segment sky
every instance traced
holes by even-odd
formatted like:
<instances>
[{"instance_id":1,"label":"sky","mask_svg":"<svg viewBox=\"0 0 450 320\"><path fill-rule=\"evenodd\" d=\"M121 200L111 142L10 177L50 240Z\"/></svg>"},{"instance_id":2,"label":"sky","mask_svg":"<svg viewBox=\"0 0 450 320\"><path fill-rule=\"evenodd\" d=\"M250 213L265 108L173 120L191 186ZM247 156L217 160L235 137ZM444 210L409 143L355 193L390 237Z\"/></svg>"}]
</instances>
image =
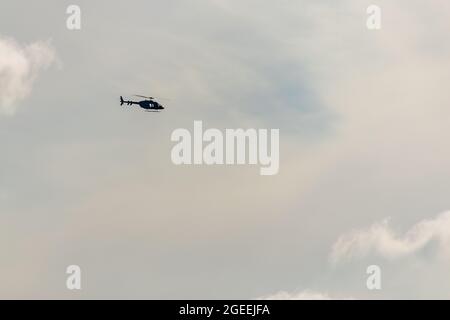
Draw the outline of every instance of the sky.
<instances>
[{"instance_id":1,"label":"sky","mask_svg":"<svg viewBox=\"0 0 450 320\"><path fill-rule=\"evenodd\" d=\"M449 216L450 146L447 136L450 120L448 84L450 79L449 43L450 5L448 1L391 0L293 1L178 0L124 1L42 1L4 0L0 5L0 298L129 299L450 299L450 220ZM274 176L259 176L259 166L175 166L170 159L172 131L178 128L192 129L196 119L209 128L274 128L280 130L280 171ZM119 106L119 96L130 97L134 94L162 97L166 110L156 114ZM78 264L82 271L82 291L66 289L66 267ZM366 8L374 3L382 9L382 30L368 30ZM382 290L367 290L367 266L378 265L382 273ZM66 8L73 3L81 8L81 30L68 30Z\"/></svg>"}]
</instances>

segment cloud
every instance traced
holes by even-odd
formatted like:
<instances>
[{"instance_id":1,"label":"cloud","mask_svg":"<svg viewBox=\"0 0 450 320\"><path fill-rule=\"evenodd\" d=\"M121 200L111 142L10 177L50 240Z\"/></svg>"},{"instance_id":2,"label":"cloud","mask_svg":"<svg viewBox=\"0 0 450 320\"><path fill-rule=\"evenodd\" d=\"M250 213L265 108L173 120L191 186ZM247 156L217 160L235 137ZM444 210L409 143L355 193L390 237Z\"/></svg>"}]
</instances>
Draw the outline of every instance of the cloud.
<instances>
[{"instance_id":1,"label":"cloud","mask_svg":"<svg viewBox=\"0 0 450 320\"><path fill-rule=\"evenodd\" d=\"M384 298L431 298L448 298L448 285L440 280L439 275L447 270L450 257L450 211L441 213L432 219L422 219L403 233L397 232L391 225L389 218L383 220L363 229L353 231L340 236L333 246L330 259L333 264L349 261L353 259L360 259L378 257L388 259L389 263L383 264L383 272L386 271L383 277L383 282L389 286L390 290L382 293ZM362 281L358 286L350 285L356 274L363 273L365 269L360 269L360 264L347 264L345 270L333 275L337 280L333 285L333 281L327 284L334 294L330 294L326 291L315 291L307 290L290 292L282 291L258 299L266 300L320 300L365 299L379 298L357 287L363 283ZM399 293L392 289L393 285L411 289L408 291ZM406 260L401 258L416 258L421 257L426 259ZM336 282L341 284L336 286Z\"/></svg>"},{"instance_id":2,"label":"cloud","mask_svg":"<svg viewBox=\"0 0 450 320\"><path fill-rule=\"evenodd\" d=\"M438 253L444 255L449 254L447 249L450 242L450 212L446 212L439 215L434 219L420 221L412 227L403 235L398 235L390 226L390 221L387 219L368 228L351 232L340 237L334 245L332 251L331 258L334 263L354 257L364 257L370 254L375 254L388 259L396 259L415 254L429 245L433 242L437 242Z\"/></svg>"},{"instance_id":3,"label":"cloud","mask_svg":"<svg viewBox=\"0 0 450 320\"><path fill-rule=\"evenodd\" d=\"M0 114L13 114L16 109L17 103L26 98L31 92L33 84L41 70L48 68L55 60L56 56L55 52L49 42L38 41L24 46L17 43L14 39L8 38L0 37Z\"/></svg>"},{"instance_id":4,"label":"cloud","mask_svg":"<svg viewBox=\"0 0 450 320\"><path fill-rule=\"evenodd\" d=\"M333 300L335 299L339 300L342 298L335 298L331 297L328 293L325 293L308 290L303 290L305 291L301 291L290 293L285 291L281 291L272 295L267 296L259 298L259 299L264 300Z\"/></svg>"}]
</instances>

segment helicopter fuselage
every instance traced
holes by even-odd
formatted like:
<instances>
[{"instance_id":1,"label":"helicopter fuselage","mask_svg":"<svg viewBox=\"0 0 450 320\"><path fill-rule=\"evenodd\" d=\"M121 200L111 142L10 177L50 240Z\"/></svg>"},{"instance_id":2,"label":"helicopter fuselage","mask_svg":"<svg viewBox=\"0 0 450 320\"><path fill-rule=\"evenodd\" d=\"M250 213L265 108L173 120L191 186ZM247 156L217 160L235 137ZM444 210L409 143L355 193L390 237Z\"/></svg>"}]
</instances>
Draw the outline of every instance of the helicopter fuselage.
<instances>
[{"instance_id":1,"label":"helicopter fuselage","mask_svg":"<svg viewBox=\"0 0 450 320\"><path fill-rule=\"evenodd\" d=\"M145 100L137 103L141 108L146 109L157 110L161 110L165 108L157 102L152 100Z\"/></svg>"}]
</instances>

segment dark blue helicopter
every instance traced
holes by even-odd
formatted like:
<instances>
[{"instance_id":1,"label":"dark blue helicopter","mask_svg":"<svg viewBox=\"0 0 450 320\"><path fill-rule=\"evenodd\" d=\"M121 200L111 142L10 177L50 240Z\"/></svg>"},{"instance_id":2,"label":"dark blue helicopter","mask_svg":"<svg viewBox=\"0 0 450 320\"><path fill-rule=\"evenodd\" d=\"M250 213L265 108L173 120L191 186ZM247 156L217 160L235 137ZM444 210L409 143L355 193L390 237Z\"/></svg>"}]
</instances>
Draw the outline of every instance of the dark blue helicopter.
<instances>
[{"instance_id":1,"label":"dark blue helicopter","mask_svg":"<svg viewBox=\"0 0 450 320\"><path fill-rule=\"evenodd\" d=\"M120 96L120 103L121 105L125 104L129 106L133 105L134 104L139 105L139 106L147 111L159 112L159 111L164 109L164 108L161 104L156 101L154 97L149 97L138 95L134 95L137 97L145 98L145 100L140 101L136 101L124 100L122 96Z\"/></svg>"}]
</instances>

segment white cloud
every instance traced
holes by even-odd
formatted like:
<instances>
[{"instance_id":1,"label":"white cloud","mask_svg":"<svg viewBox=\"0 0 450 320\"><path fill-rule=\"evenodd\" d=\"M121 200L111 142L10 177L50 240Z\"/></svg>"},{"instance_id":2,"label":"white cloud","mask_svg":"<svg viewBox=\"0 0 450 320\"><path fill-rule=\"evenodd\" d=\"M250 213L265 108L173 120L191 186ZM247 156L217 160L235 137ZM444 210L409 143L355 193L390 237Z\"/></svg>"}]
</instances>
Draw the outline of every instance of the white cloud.
<instances>
[{"instance_id":1,"label":"white cloud","mask_svg":"<svg viewBox=\"0 0 450 320\"><path fill-rule=\"evenodd\" d=\"M17 103L25 98L30 94L33 84L41 70L48 68L55 60L56 55L54 50L48 42L39 41L23 46L19 44L13 39L0 37L0 114L12 114L15 112Z\"/></svg>"},{"instance_id":2,"label":"white cloud","mask_svg":"<svg viewBox=\"0 0 450 320\"><path fill-rule=\"evenodd\" d=\"M325 293L308 290L303 290L305 291L292 292L292 293L284 291L281 291L272 295L267 296L259 298L262 300L331 300L336 299L340 300L340 298L335 298L331 297L328 293Z\"/></svg>"},{"instance_id":3,"label":"white cloud","mask_svg":"<svg viewBox=\"0 0 450 320\"><path fill-rule=\"evenodd\" d=\"M441 214L434 219L428 220L422 220L409 229L405 234L399 235L391 228L387 219L380 223L376 223L369 228L356 231L341 236L334 245L331 256L333 262L337 262L354 257L364 257L370 254L375 254L390 259L394 259L403 257L417 253L435 240L438 250L438 254L447 255L450 242L450 212L446 212Z\"/></svg>"}]
</instances>

